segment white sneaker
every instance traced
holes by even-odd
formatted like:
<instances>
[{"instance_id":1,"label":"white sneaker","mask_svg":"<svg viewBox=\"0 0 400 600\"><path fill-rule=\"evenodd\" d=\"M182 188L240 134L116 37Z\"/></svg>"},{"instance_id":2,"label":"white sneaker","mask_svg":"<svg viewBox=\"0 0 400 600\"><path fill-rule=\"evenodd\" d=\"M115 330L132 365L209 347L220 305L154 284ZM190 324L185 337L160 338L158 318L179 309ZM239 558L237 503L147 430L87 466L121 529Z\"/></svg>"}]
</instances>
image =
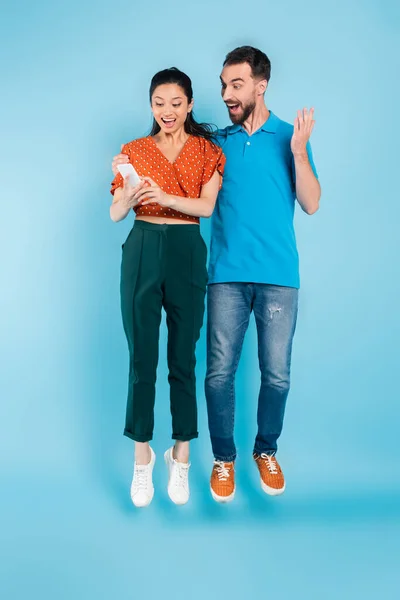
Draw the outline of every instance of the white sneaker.
<instances>
[{"instance_id":1,"label":"white sneaker","mask_svg":"<svg viewBox=\"0 0 400 600\"><path fill-rule=\"evenodd\" d=\"M154 488L152 480L152 473L155 463L156 455L150 446L151 458L150 463L146 465L138 465L135 461L134 466L134 472L131 487L131 497L133 504L137 507L145 507L149 505L153 498L154 494Z\"/></svg>"},{"instance_id":2,"label":"white sneaker","mask_svg":"<svg viewBox=\"0 0 400 600\"><path fill-rule=\"evenodd\" d=\"M178 505L183 505L187 503L190 495L188 475L189 473L190 463L181 463L174 459L173 454L173 447L165 452L164 457L169 472L168 491L168 495L173 502Z\"/></svg>"}]
</instances>

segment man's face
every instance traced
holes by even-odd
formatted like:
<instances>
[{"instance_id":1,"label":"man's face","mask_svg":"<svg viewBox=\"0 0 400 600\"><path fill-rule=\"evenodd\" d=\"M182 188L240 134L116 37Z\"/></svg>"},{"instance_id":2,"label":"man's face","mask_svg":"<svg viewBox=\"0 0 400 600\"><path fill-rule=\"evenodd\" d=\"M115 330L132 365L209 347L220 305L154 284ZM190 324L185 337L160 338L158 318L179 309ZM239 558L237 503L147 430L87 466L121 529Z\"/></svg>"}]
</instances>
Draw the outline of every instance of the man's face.
<instances>
[{"instance_id":1,"label":"man's face","mask_svg":"<svg viewBox=\"0 0 400 600\"><path fill-rule=\"evenodd\" d=\"M225 66L220 76L221 82L221 92L222 98L228 108L230 118L233 123L238 124L243 124L249 117L253 111L256 105L258 82L253 78L250 65L246 63L241 64Z\"/></svg>"}]
</instances>

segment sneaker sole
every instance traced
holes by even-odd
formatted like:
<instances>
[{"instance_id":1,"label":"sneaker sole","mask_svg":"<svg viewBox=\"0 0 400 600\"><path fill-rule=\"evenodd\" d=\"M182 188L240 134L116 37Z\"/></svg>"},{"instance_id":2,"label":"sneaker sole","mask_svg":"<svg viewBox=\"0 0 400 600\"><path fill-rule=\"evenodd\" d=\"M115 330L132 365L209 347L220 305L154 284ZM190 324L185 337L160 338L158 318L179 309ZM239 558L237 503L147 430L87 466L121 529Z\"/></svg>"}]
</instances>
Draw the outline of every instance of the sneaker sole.
<instances>
[{"instance_id":1,"label":"sneaker sole","mask_svg":"<svg viewBox=\"0 0 400 600\"><path fill-rule=\"evenodd\" d=\"M188 503L189 499L189 497L187 500L183 501L178 501L172 497L169 491L168 490L168 495L170 499L174 504L178 506L182 506Z\"/></svg>"},{"instance_id":2,"label":"sneaker sole","mask_svg":"<svg viewBox=\"0 0 400 600\"><path fill-rule=\"evenodd\" d=\"M190 496L186 500L182 501L178 501L172 497L169 489L167 488L168 495L170 499L174 504L178 506L182 506L188 503ZM167 450L164 454L164 458L168 471L168 476L170 479L170 465L169 454L169 450Z\"/></svg>"},{"instance_id":3,"label":"sneaker sole","mask_svg":"<svg viewBox=\"0 0 400 600\"><path fill-rule=\"evenodd\" d=\"M211 486L210 487L211 494L214 500L218 503L230 503L234 498L236 489L234 489L233 493L228 496L220 496L216 494L213 490Z\"/></svg>"},{"instance_id":4,"label":"sneaker sole","mask_svg":"<svg viewBox=\"0 0 400 600\"><path fill-rule=\"evenodd\" d=\"M283 494L286 488L286 484L281 488L280 489L272 488L264 483L261 479L261 487L263 491L267 494L271 496L278 496Z\"/></svg>"},{"instance_id":5,"label":"sneaker sole","mask_svg":"<svg viewBox=\"0 0 400 600\"><path fill-rule=\"evenodd\" d=\"M147 503L145 504L136 504L134 500L131 495L131 500L133 504L136 508L145 508L149 506L153 499L154 495L154 489L153 489L150 497Z\"/></svg>"}]
</instances>

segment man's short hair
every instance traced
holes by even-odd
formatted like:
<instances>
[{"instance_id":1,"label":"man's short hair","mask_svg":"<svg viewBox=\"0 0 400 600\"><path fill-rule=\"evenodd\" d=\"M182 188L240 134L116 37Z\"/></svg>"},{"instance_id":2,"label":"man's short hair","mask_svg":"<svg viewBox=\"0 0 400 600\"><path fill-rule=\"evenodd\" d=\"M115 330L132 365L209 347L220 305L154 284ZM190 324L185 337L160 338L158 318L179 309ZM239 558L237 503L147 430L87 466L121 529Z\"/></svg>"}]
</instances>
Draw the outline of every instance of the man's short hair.
<instances>
[{"instance_id":1,"label":"man's short hair","mask_svg":"<svg viewBox=\"0 0 400 600\"><path fill-rule=\"evenodd\" d=\"M238 64L247 63L251 68L253 79L264 79L268 81L270 80L271 72L271 64L269 59L265 53L260 50L250 46L241 46L228 53L223 64L223 67Z\"/></svg>"}]
</instances>

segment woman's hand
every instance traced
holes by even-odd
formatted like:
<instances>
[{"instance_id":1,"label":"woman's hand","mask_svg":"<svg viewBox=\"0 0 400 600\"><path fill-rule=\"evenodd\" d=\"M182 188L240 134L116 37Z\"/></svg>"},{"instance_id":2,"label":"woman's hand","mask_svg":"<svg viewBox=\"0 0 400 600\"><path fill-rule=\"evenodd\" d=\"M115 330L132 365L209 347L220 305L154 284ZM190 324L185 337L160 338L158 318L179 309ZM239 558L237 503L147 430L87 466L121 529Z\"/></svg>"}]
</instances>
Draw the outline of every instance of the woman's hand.
<instances>
[{"instance_id":1,"label":"woman's hand","mask_svg":"<svg viewBox=\"0 0 400 600\"><path fill-rule=\"evenodd\" d=\"M165 193L152 179L148 177L143 177L143 187L136 192L134 197L137 202L142 206L150 204L157 204L163 207L170 208L174 205L175 199L171 196Z\"/></svg>"},{"instance_id":2,"label":"woman's hand","mask_svg":"<svg viewBox=\"0 0 400 600\"><path fill-rule=\"evenodd\" d=\"M115 176L119 173L118 169L118 165L122 164L126 164L129 163L129 157L125 154L121 153L115 156L114 157L112 163L112 169L113 173ZM123 143L121 146L121 150L123 149L124 145Z\"/></svg>"},{"instance_id":3,"label":"woman's hand","mask_svg":"<svg viewBox=\"0 0 400 600\"><path fill-rule=\"evenodd\" d=\"M120 201L123 206L128 209L132 209L136 207L139 203L138 195L145 185L146 185L143 179L136 187L131 186L128 175L124 180L123 193Z\"/></svg>"}]
</instances>

